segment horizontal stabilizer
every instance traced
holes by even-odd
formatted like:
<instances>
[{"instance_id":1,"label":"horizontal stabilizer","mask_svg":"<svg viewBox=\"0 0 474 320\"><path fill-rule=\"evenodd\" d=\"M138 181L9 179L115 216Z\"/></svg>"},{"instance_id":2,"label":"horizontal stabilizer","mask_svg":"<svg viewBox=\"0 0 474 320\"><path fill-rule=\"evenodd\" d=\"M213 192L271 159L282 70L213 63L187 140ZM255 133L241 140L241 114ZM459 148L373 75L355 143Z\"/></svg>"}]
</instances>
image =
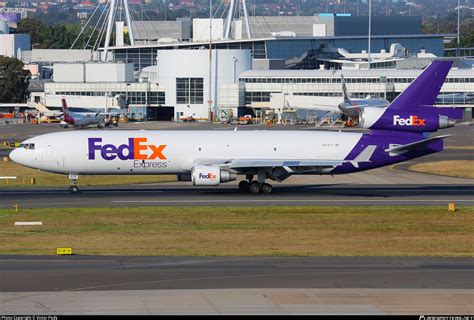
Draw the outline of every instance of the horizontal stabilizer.
<instances>
[{"instance_id":1,"label":"horizontal stabilizer","mask_svg":"<svg viewBox=\"0 0 474 320\"><path fill-rule=\"evenodd\" d=\"M413 150L421 148L436 140L438 140L446 138L452 135L442 135L444 136L439 136L407 144L403 145L396 145L384 150L386 152L390 153L394 153L394 155Z\"/></svg>"},{"instance_id":2,"label":"horizontal stabilizer","mask_svg":"<svg viewBox=\"0 0 474 320\"><path fill-rule=\"evenodd\" d=\"M459 120L463 119L463 115L464 111L463 108L443 107L438 107L435 109L437 113L441 115L446 116L451 119Z\"/></svg>"}]
</instances>

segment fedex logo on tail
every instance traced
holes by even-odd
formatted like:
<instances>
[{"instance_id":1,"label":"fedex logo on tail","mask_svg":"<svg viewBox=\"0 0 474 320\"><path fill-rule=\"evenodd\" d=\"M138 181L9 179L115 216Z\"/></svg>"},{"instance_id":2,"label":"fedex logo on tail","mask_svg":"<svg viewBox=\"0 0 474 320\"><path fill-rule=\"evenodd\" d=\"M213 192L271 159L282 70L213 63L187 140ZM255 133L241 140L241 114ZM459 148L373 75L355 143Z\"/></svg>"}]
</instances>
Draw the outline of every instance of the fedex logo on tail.
<instances>
[{"instance_id":1,"label":"fedex logo on tail","mask_svg":"<svg viewBox=\"0 0 474 320\"><path fill-rule=\"evenodd\" d=\"M96 153L98 151L103 160L113 160L117 158L121 160L167 160L167 159L163 152L167 145L157 145L147 144L147 138L140 137L142 138L128 138L128 144L122 144L117 146L113 144L102 144L102 138L88 138L88 160L96 160Z\"/></svg>"},{"instance_id":2,"label":"fedex logo on tail","mask_svg":"<svg viewBox=\"0 0 474 320\"><path fill-rule=\"evenodd\" d=\"M394 115L393 118L393 125L408 126L426 126L426 119L422 119L417 116L412 115L408 118L402 118L398 115Z\"/></svg>"},{"instance_id":3,"label":"fedex logo on tail","mask_svg":"<svg viewBox=\"0 0 474 320\"><path fill-rule=\"evenodd\" d=\"M199 173L199 179L216 179L217 177L218 176L212 173L202 174L204 173Z\"/></svg>"}]
</instances>

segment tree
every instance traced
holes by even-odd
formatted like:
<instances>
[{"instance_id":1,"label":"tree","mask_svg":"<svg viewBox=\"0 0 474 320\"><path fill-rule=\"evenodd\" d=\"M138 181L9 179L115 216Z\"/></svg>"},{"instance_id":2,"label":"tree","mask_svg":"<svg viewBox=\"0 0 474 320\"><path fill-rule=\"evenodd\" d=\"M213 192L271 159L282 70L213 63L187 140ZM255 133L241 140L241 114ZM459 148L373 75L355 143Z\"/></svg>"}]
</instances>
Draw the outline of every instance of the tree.
<instances>
[{"instance_id":1,"label":"tree","mask_svg":"<svg viewBox=\"0 0 474 320\"><path fill-rule=\"evenodd\" d=\"M36 19L26 18L21 21L18 25L17 31L15 32L22 34L30 34L31 40L32 45L39 44L41 44L43 40L41 34L45 27L40 21Z\"/></svg>"},{"instance_id":2,"label":"tree","mask_svg":"<svg viewBox=\"0 0 474 320\"><path fill-rule=\"evenodd\" d=\"M72 45L77 37L81 36L75 44L74 49L85 48L87 47L87 40L92 46L97 38L99 31L89 27L81 33L81 26L78 24L72 24L58 23L51 25L46 24L35 18L28 18L21 21L17 29L17 33L25 33L30 34L33 47L39 49L69 49Z\"/></svg>"},{"instance_id":3,"label":"tree","mask_svg":"<svg viewBox=\"0 0 474 320\"><path fill-rule=\"evenodd\" d=\"M23 69L24 65L21 61L16 59L2 56L0 56L0 103L24 103L29 95L28 87L31 74L28 70Z\"/></svg>"}]
</instances>

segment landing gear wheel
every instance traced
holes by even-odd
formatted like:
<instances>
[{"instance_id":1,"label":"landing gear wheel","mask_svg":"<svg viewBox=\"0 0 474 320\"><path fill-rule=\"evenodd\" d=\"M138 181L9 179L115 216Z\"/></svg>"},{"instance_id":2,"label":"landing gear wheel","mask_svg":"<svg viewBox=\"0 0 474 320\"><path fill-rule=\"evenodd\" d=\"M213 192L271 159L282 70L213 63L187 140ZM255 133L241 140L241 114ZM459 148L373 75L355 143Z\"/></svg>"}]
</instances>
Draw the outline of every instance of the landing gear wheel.
<instances>
[{"instance_id":1,"label":"landing gear wheel","mask_svg":"<svg viewBox=\"0 0 474 320\"><path fill-rule=\"evenodd\" d=\"M244 192L249 192L250 188L250 183L247 181L244 180L239 183L239 189Z\"/></svg>"},{"instance_id":2,"label":"landing gear wheel","mask_svg":"<svg viewBox=\"0 0 474 320\"><path fill-rule=\"evenodd\" d=\"M79 192L79 188L75 185L73 185L69 187L69 189L70 193L74 194Z\"/></svg>"},{"instance_id":3,"label":"landing gear wheel","mask_svg":"<svg viewBox=\"0 0 474 320\"><path fill-rule=\"evenodd\" d=\"M251 182L249 189L251 193L256 194L260 193L261 191L260 184L257 182L253 182L252 184Z\"/></svg>"},{"instance_id":4,"label":"landing gear wheel","mask_svg":"<svg viewBox=\"0 0 474 320\"><path fill-rule=\"evenodd\" d=\"M261 188L262 192L265 194L270 194L272 191L272 185L265 183L264 183Z\"/></svg>"}]
</instances>

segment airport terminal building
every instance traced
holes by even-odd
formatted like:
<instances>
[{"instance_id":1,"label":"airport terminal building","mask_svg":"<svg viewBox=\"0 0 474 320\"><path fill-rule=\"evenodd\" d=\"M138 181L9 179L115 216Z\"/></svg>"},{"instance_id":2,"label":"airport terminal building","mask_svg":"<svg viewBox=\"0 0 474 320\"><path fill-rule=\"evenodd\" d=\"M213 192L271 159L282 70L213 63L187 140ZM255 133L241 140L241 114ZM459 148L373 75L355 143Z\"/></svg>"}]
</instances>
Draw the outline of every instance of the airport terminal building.
<instances>
[{"instance_id":1,"label":"airport terminal building","mask_svg":"<svg viewBox=\"0 0 474 320\"><path fill-rule=\"evenodd\" d=\"M54 72L51 80L41 81L42 89L32 90L31 102L53 109L61 108L60 97L66 97L73 108L92 110L117 109L135 119L168 120L178 121L185 118L207 119L211 111L215 114L238 115L270 109L306 107L321 104L338 104L341 94L341 74L346 78L348 89L354 98L381 97L392 100L433 60L443 56L443 40L453 35L421 34L421 17L374 17L370 69L367 62L369 58L367 51L367 17L355 17L325 14L307 17L251 17L254 35L249 39L244 28L233 28L232 38L224 39L222 25L213 33L211 59L209 53L208 21L204 19L180 20L175 23L134 21L136 45L107 47L111 60L104 62L92 61L99 56L90 50L82 52L80 62L72 62L67 52L24 52L27 62L46 64ZM472 106L474 102L474 71L464 60L457 58L438 99L440 105Z\"/></svg>"},{"instance_id":2,"label":"airport terminal building","mask_svg":"<svg viewBox=\"0 0 474 320\"><path fill-rule=\"evenodd\" d=\"M353 98L381 97L391 101L411 83L422 71L410 69L330 70L321 69L315 70L253 70L250 50L213 50L213 58L218 61L212 71L212 80L209 81L208 50L180 50L159 52L158 66L146 68L139 74L139 81L134 81L133 64L94 63L55 64L55 82L46 83L44 92L40 93L35 101L54 108L60 108L60 98L65 97L73 107L93 110L118 109L125 109L137 119L176 120L188 117L198 119L207 119L209 110L209 88L211 84L211 110L217 114L221 113L237 115L268 109L309 107L319 105L336 104L341 101L341 74L345 78L348 90ZM474 106L474 69L460 69L452 68L438 98L437 105ZM120 77L110 77L115 74Z\"/></svg>"}]
</instances>

